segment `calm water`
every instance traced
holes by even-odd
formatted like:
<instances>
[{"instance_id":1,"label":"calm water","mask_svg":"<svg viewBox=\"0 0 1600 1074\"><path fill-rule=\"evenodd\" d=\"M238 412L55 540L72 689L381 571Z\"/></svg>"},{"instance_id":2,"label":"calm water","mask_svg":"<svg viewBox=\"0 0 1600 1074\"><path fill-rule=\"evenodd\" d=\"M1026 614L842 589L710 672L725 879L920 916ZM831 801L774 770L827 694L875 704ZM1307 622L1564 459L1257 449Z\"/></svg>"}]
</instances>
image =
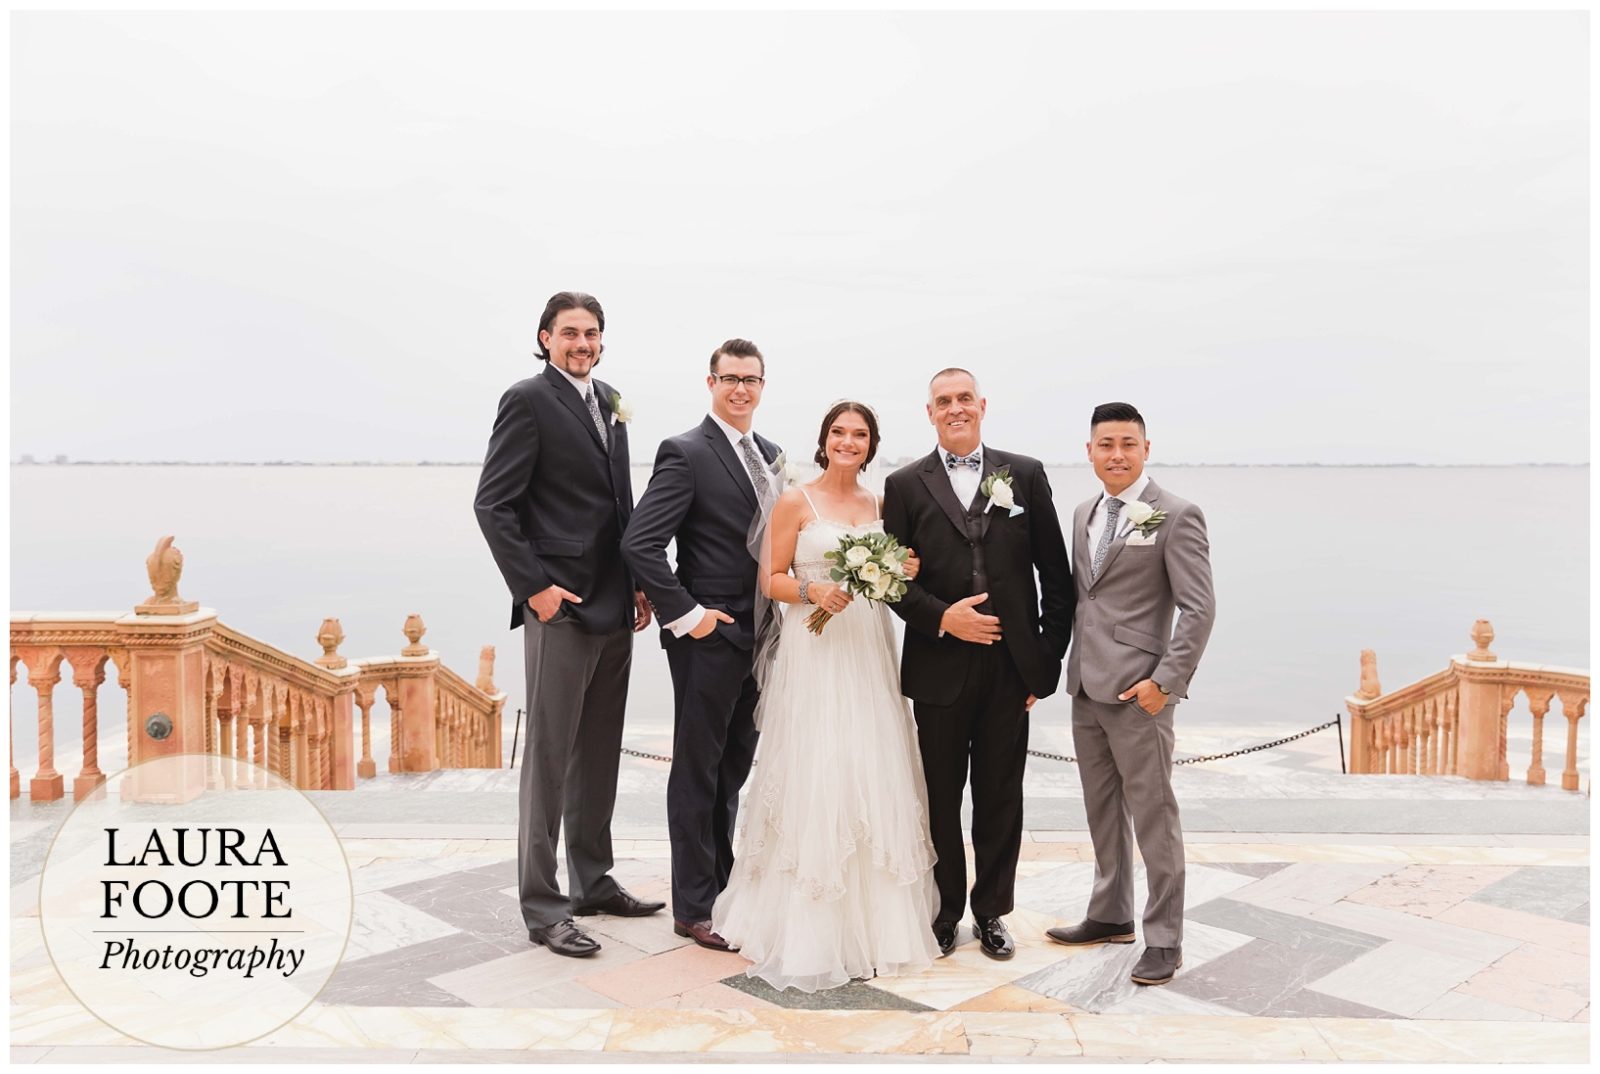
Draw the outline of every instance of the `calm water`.
<instances>
[{"instance_id":1,"label":"calm water","mask_svg":"<svg viewBox=\"0 0 1600 1074\"><path fill-rule=\"evenodd\" d=\"M1306 726L1330 718L1357 684L1359 650L1374 648L1384 686L1392 689L1442 668L1450 654L1466 651L1471 622L1489 617L1498 633L1492 648L1506 659L1588 667L1588 469L1224 468L1151 467L1154 480L1203 506L1209 521L1218 605L1216 628L1179 719L1225 725ZM180 593L218 611L224 623L309 659L321 653L313 638L324 616L340 617L350 658L399 652L406 615L421 612L429 630L425 640L471 680L482 644L498 646L497 682L521 705L521 636L505 629L509 599L471 513L477 470L469 467L12 467L11 472L11 607L15 610L129 610L149 593L143 562L161 534L174 533L186 559ZM628 734L656 734L670 727L670 678L654 629L637 639ZM1062 517L1096 490L1088 468L1062 468L1051 477ZM15 691L18 760L32 755L33 693L21 681ZM58 726L77 727L77 691L57 688ZM121 721L121 690L102 690L102 724ZM1065 721L1068 705L1054 697L1036 709L1037 719ZM648 466L635 469L635 495L647 484Z\"/></svg>"}]
</instances>

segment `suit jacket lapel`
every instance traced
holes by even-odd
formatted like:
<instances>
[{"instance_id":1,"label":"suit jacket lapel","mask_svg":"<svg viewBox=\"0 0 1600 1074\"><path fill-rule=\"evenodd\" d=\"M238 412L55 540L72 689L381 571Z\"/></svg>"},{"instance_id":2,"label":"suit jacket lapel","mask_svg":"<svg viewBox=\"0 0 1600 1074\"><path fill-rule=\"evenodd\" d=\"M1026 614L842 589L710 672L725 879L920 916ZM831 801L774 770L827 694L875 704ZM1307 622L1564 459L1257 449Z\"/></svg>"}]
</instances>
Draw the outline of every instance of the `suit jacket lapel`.
<instances>
[{"instance_id":1,"label":"suit jacket lapel","mask_svg":"<svg viewBox=\"0 0 1600 1074\"><path fill-rule=\"evenodd\" d=\"M1120 533L1121 525L1119 521L1119 535L1113 537L1105 559L1098 574L1093 576L1090 589L1108 574L1113 564L1126 542L1127 536ZM1153 505L1158 501L1159 490L1153 481L1150 481L1139 498L1142 502Z\"/></svg>"},{"instance_id":2,"label":"suit jacket lapel","mask_svg":"<svg viewBox=\"0 0 1600 1074\"><path fill-rule=\"evenodd\" d=\"M752 510L758 509L759 505L754 488L744 462L740 459L723 431L713 418L708 415L702 426L702 431L711 445L712 449L727 470Z\"/></svg>"},{"instance_id":3,"label":"suit jacket lapel","mask_svg":"<svg viewBox=\"0 0 1600 1074\"><path fill-rule=\"evenodd\" d=\"M577 390L554 366L547 363L545 375L552 385L559 400L581 423L586 430L594 444L604 452L609 453L606 443L602 439L582 396ZM599 393L597 388L597 403L599 400Z\"/></svg>"},{"instance_id":4,"label":"suit jacket lapel","mask_svg":"<svg viewBox=\"0 0 1600 1074\"><path fill-rule=\"evenodd\" d=\"M965 508L958 500L951 485L946 469L941 460L939 450L935 449L924 461L920 477L934 499L965 541L968 537L965 522Z\"/></svg>"}]
</instances>

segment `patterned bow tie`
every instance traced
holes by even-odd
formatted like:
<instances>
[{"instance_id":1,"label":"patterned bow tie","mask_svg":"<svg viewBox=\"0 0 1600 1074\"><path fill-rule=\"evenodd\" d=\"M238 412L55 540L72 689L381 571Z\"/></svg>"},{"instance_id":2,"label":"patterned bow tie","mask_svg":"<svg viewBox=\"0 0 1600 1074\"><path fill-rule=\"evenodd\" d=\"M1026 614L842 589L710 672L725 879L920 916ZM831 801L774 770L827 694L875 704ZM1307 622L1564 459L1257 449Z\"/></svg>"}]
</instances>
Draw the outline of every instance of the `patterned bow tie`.
<instances>
[{"instance_id":1,"label":"patterned bow tie","mask_svg":"<svg viewBox=\"0 0 1600 1074\"><path fill-rule=\"evenodd\" d=\"M945 463L948 471L952 471L959 466L966 466L974 470L981 470L981 460L978 452L964 457L959 457L950 452L946 452Z\"/></svg>"}]
</instances>

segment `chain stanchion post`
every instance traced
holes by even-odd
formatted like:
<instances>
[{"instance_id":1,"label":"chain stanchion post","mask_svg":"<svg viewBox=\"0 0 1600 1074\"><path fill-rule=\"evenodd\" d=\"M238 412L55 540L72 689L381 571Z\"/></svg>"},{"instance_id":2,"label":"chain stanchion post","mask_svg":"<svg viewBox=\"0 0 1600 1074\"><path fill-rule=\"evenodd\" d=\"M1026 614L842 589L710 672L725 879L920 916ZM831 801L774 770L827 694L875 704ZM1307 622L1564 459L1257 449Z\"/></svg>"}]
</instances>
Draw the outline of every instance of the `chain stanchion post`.
<instances>
[{"instance_id":1,"label":"chain stanchion post","mask_svg":"<svg viewBox=\"0 0 1600 1074\"><path fill-rule=\"evenodd\" d=\"M1348 774L1346 766L1344 742L1342 728L1342 713L1336 713L1336 725L1338 729L1339 752L1341 763L1341 774Z\"/></svg>"}]
</instances>

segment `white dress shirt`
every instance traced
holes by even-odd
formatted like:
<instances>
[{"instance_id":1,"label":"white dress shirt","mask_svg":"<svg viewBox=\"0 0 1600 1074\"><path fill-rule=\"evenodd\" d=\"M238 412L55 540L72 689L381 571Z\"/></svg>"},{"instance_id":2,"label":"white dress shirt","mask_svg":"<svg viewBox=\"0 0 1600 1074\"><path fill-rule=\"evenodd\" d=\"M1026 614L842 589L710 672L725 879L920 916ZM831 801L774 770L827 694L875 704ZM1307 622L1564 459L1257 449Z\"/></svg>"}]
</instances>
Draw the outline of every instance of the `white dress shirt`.
<instances>
[{"instance_id":1,"label":"white dress shirt","mask_svg":"<svg viewBox=\"0 0 1600 1074\"><path fill-rule=\"evenodd\" d=\"M1103 536L1109 512L1107 505L1108 493L1103 492L1090 516L1086 531L1091 558ZM1125 506L1141 497L1150 479L1147 470L1130 487L1115 495ZM1128 524L1126 510L1119 511L1118 528L1119 534L1113 534L1113 539L1121 533L1126 533L1132 527Z\"/></svg>"},{"instance_id":2,"label":"white dress shirt","mask_svg":"<svg viewBox=\"0 0 1600 1074\"><path fill-rule=\"evenodd\" d=\"M710 417L728 438L736 458L740 461L753 490L757 491L759 500L759 490L755 490L754 479L749 477L744 455L739 443L741 439L748 435L758 458L764 461L752 427L751 433L745 434L713 413ZM705 608L697 603L693 609L681 617L663 625L676 637L683 637L700 623L705 614Z\"/></svg>"},{"instance_id":3,"label":"white dress shirt","mask_svg":"<svg viewBox=\"0 0 1600 1074\"><path fill-rule=\"evenodd\" d=\"M946 466L947 475L957 499L964 510L970 505L982 482L982 448L981 443L974 453L978 459L980 467L976 470L964 465L959 465L952 469L947 465L947 455L954 454L939 446L939 461Z\"/></svg>"},{"instance_id":4,"label":"white dress shirt","mask_svg":"<svg viewBox=\"0 0 1600 1074\"><path fill-rule=\"evenodd\" d=\"M581 397L585 397L591 387L591 381L589 377L578 378L551 360L548 364L573 385Z\"/></svg>"}]
</instances>

